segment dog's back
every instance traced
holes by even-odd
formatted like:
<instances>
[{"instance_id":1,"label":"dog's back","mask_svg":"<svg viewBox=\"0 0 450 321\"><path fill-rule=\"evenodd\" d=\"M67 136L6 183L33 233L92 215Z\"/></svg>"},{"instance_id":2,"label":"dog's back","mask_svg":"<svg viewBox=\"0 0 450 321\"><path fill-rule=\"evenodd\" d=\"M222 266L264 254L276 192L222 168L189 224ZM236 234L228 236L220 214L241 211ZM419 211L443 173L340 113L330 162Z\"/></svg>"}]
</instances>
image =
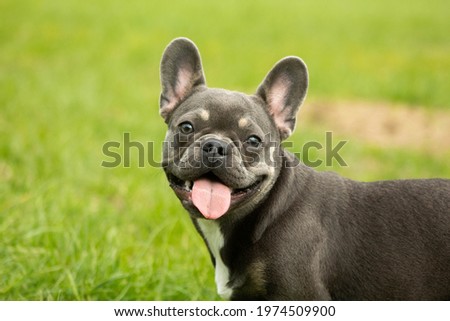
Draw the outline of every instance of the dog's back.
<instances>
[{"instance_id":1,"label":"dog's back","mask_svg":"<svg viewBox=\"0 0 450 321\"><path fill-rule=\"evenodd\" d=\"M349 202L347 209L339 214L334 226L329 226L334 239L330 244L336 252L334 258L336 273L329 281L332 298L361 299L406 299L419 300L450 299L450 180L430 179L428 180L403 180L366 183L352 183L346 198Z\"/></svg>"},{"instance_id":2,"label":"dog's back","mask_svg":"<svg viewBox=\"0 0 450 321\"><path fill-rule=\"evenodd\" d=\"M450 180L440 179L383 181L368 183L357 182L343 178L333 173L317 172L300 165L295 171L296 181L302 186L298 189L287 186L282 187L290 191L291 198L296 200L283 213L284 218L274 226L268 239L274 240L276 235L289 235L290 240L296 239L296 249L286 250L287 245L277 244L271 246L279 251L284 249L286 259L278 263L280 271L287 271L280 265L289 263L292 257L296 257L297 262L306 262L306 268L289 267L291 278L287 278L285 285L277 285L281 293L293 288L292 283L297 283L304 293L290 293L291 297L345 300L349 299L362 300L425 300L450 299ZM297 190L305 195L291 196ZM308 284L304 275L308 275Z\"/></svg>"}]
</instances>

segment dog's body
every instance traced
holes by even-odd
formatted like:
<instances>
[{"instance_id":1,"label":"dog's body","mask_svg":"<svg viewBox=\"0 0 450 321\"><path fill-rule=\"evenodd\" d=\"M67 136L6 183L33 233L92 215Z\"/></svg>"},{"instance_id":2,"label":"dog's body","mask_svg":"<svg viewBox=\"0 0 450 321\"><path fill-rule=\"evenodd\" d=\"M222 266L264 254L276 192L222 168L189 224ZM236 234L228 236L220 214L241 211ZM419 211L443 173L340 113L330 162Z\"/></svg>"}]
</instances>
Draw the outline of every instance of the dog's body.
<instances>
[{"instance_id":1,"label":"dog's body","mask_svg":"<svg viewBox=\"0 0 450 321\"><path fill-rule=\"evenodd\" d=\"M348 180L331 173L319 173L301 165L294 168L283 168L271 193L258 209L236 223L207 221L209 225L220 226L224 240L219 264L225 264L228 269L228 287L221 285L220 276L216 277L219 293L236 300L253 299L281 300L286 299L309 300L323 299L384 300L450 299L450 233L448 211L450 190L448 181L430 180L419 180L361 183ZM202 232L208 235L207 242L211 249L211 232L205 233L204 225L199 224ZM437 190L433 196L423 191L429 189ZM409 189L405 194L399 190ZM213 254L220 252L216 249L212 250Z\"/></svg>"},{"instance_id":2,"label":"dog's body","mask_svg":"<svg viewBox=\"0 0 450 321\"><path fill-rule=\"evenodd\" d=\"M219 294L226 299L295 300L338 299L373 300L417 300L450 299L450 180L441 179L388 181L368 183L356 182L329 172L317 172L300 163L293 155L280 147L280 142L289 136L294 128L296 111L305 97L307 86L307 71L302 61L294 57L285 58L274 67L253 96L224 90L207 88L197 48L189 40L180 38L172 42L165 51L161 65L162 92L159 110L169 127L164 154L164 168L170 183L208 247L216 272L216 282Z\"/></svg>"}]
</instances>

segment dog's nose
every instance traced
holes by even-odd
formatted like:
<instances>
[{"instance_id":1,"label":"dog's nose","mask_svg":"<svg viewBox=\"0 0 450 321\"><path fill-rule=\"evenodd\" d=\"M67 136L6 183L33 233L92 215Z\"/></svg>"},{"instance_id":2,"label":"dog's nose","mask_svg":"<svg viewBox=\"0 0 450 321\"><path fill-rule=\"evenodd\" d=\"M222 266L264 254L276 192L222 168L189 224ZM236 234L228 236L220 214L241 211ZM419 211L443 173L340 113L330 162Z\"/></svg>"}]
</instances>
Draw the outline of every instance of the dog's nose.
<instances>
[{"instance_id":1,"label":"dog's nose","mask_svg":"<svg viewBox=\"0 0 450 321\"><path fill-rule=\"evenodd\" d=\"M209 162L213 163L221 159L227 155L228 153L228 146L229 145L224 142L217 139L211 138L204 142L202 146L203 155L208 158Z\"/></svg>"}]
</instances>

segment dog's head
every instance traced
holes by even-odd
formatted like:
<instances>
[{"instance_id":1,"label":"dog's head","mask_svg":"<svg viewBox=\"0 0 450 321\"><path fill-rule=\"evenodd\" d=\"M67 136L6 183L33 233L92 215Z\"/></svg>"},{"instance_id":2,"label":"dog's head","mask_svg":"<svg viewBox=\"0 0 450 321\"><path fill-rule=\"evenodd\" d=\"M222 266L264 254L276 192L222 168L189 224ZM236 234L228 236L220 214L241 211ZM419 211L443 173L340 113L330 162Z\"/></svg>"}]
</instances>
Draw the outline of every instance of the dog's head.
<instances>
[{"instance_id":1,"label":"dog's head","mask_svg":"<svg viewBox=\"0 0 450 321\"><path fill-rule=\"evenodd\" d=\"M243 215L251 211L262 201L276 181L280 168L280 142L291 134L294 128L296 113L306 94L308 79L306 66L298 57L288 57L278 62L268 74L253 96L221 89L207 89L198 48L189 39L179 38L171 42L164 52L161 63L161 75L162 91L160 101L160 113L168 126L163 155L163 166L171 186L183 205L193 217L204 217L208 219L218 219L225 215Z\"/></svg>"}]
</instances>

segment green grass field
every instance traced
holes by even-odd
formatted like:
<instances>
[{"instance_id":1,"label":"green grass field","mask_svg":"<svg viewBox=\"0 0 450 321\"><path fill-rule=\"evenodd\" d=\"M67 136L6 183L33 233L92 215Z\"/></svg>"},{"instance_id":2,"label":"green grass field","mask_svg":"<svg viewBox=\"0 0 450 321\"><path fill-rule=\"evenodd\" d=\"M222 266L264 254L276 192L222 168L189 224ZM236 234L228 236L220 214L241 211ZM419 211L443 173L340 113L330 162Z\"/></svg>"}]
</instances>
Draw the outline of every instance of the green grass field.
<instances>
[{"instance_id":1,"label":"green grass field","mask_svg":"<svg viewBox=\"0 0 450 321\"><path fill-rule=\"evenodd\" d=\"M287 55L300 55L309 66L311 83L308 100L333 99L393 102L434 111L450 110L450 44L448 36L450 25L448 0L374 1L246 1L177 1L163 2L135 1L22 1L2 0L0 7L0 300L216 300L213 272L207 251L181 206L169 188L161 169L150 166L138 168L134 152L131 167L105 168L100 165L106 158L102 153L102 145L109 141L122 141L123 133L130 133L131 139L142 143L154 142L153 159L159 161L165 126L158 114L159 80L159 61L164 48L174 37L185 36L194 40L200 48L209 86L224 87L251 93L276 61ZM348 177L363 180L420 177L450 177L449 150L436 154L401 148L395 149L367 144L355 137L342 152L349 167L319 168L337 171ZM301 123L292 139L296 146L307 140L323 140L325 127Z\"/></svg>"}]
</instances>

